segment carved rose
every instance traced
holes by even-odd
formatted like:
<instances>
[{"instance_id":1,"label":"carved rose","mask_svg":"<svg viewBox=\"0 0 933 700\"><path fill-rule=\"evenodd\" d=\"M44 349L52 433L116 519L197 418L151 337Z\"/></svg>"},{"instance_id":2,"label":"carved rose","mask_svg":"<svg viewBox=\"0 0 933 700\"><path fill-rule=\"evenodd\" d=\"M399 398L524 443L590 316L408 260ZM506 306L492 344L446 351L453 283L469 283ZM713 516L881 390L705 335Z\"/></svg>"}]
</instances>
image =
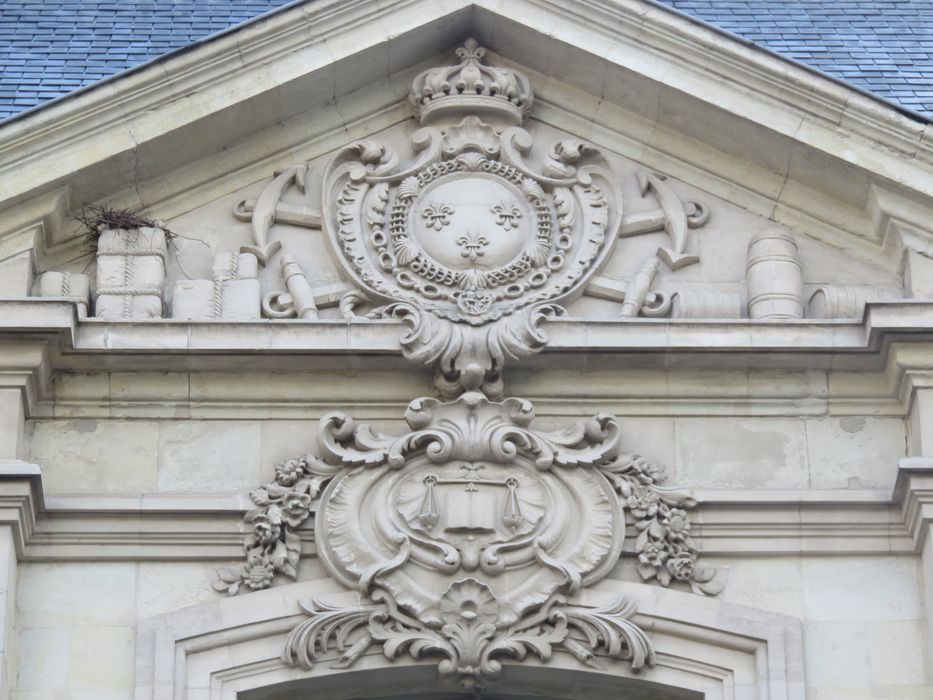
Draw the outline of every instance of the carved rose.
<instances>
[{"instance_id":1,"label":"carved rose","mask_svg":"<svg viewBox=\"0 0 933 700\"><path fill-rule=\"evenodd\" d=\"M244 580L244 584L249 588L253 590L262 590L270 587L272 583L274 572L274 568L272 564L263 564L261 563L248 567Z\"/></svg>"},{"instance_id":2,"label":"carved rose","mask_svg":"<svg viewBox=\"0 0 933 700\"><path fill-rule=\"evenodd\" d=\"M257 543L266 546L272 545L279 540L281 533L281 519L271 512L269 513L260 513L255 516L252 521L252 532Z\"/></svg>"},{"instance_id":3,"label":"carved rose","mask_svg":"<svg viewBox=\"0 0 933 700\"><path fill-rule=\"evenodd\" d=\"M641 519L654 517L658 510L660 500L658 495L654 492L646 488L637 488L627 500L627 505L634 517Z\"/></svg>"},{"instance_id":4,"label":"carved rose","mask_svg":"<svg viewBox=\"0 0 933 700\"><path fill-rule=\"evenodd\" d=\"M632 468L638 481L643 484L648 485L656 484L664 481L665 477L664 469L640 456L635 456L632 463Z\"/></svg>"},{"instance_id":5,"label":"carved rose","mask_svg":"<svg viewBox=\"0 0 933 700\"><path fill-rule=\"evenodd\" d=\"M693 579L695 571L695 560L692 555L684 553L685 554L679 554L667 560L666 565L667 570L674 579L679 581L688 582Z\"/></svg>"},{"instance_id":6,"label":"carved rose","mask_svg":"<svg viewBox=\"0 0 933 700\"><path fill-rule=\"evenodd\" d=\"M297 527L303 523L309 516L312 499L310 495L303 493L292 492L285 495L281 504L283 519L292 527Z\"/></svg>"},{"instance_id":7,"label":"carved rose","mask_svg":"<svg viewBox=\"0 0 933 700\"><path fill-rule=\"evenodd\" d=\"M277 465L275 469L275 480L279 485L288 487L294 485L304 474L304 469L306 465L306 461L301 458L293 458Z\"/></svg>"},{"instance_id":8,"label":"carved rose","mask_svg":"<svg viewBox=\"0 0 933 700\"><path fill-rule=\"evenodd\" d=\"M664 526L667 539L673 542L683 542L686 538L690 530L691 525L686 512L682 509L678 508L663 508L661 512L661 524Z\"/></svg>"},{"instance_id":9,"label":"carved rose","mask_svg":"<svg viewBox=\"0 0 933 700\"><path fill-rule=\"evenodd\" d=\"M656 568L662 567L668 556L667 548L660 542L650 541L645 544L644 548L639 554L639 562L644 565Z\"/></svg>"}]
</instances>

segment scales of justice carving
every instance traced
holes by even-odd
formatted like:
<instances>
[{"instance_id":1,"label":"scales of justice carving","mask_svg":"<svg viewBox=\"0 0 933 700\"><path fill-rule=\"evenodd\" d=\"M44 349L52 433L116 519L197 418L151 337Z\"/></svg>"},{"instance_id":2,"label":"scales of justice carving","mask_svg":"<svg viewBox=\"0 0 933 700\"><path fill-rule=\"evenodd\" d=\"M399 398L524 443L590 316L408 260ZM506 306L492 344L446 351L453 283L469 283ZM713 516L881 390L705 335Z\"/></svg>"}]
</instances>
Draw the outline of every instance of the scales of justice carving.
<instances>
[{"instance_id":1,"label":"scales of justice carving","mask_svg":"<svg viewBox=\"0 0 933 700\"><path fill-rule=\"evenodd\" d=\"M378 434L339 411L322 418L318 451L278 464L274 480L250 494L256 507L247 514L246 565L221 572L217 587L231 594L269 587L277 575L296 578L301 552L300 529L312 526L318 555L331 576L359 596L358 604L343 608L319 599L301 602L307 617L289 634L282 659L308 669L324 656L344 667L375 647L391 660L405 654L436 659L439 670L473 684L497 675L504 660L548 659L557 648L590 665L605 657L627 661L635 671L652 666L655 654L648 634L636 623L636 601L625 596L602 608L586 604L585 590L608 575L622 554L627 514L634 526L636 566L643 579L684 585L703 595L719 592L713 571L699 567L686 510L697 505L687 493L662 487L663 469L620 449L621 427L606 413L558 432L538 431L530 402L501 396L503 367L540 350L547 341L540 322L563 313L561 304L582 294L621 236L667 229L672 242L652 255L624 293L623 314L662 312L670 300L649 290L661 263L676 269L697 260L685 251L687 229L706 220L702 206L682 203L657 175L639 175L641 190L658 195L659 211L625 219L618 180L595 147L575 139L555 143L536 167L531 161L533 138L521 127L533 104L531 84L520 72L483 64L484 50L468 40L456 65L428 70L415 78L411 95L421 127L411 135L412 154L407 162L379 141L359 141L336 155L326 169L321 211L280 202L288 186L306 187L309 173L303 166L280 173L256 201L241 201L237 211L252 218L255 243L246 250L264 264L278 249L267 237L273 220L322 227L356 289L339 301L346 314L368 305L370 316L401 318L409 327L400 342L407 358L436 367L436 387L444 399L416 398L404 414L410 430L399 437ZM313 308L315 302L280 295L264 304L275 309Z\"/></svg>"}]
</instances>

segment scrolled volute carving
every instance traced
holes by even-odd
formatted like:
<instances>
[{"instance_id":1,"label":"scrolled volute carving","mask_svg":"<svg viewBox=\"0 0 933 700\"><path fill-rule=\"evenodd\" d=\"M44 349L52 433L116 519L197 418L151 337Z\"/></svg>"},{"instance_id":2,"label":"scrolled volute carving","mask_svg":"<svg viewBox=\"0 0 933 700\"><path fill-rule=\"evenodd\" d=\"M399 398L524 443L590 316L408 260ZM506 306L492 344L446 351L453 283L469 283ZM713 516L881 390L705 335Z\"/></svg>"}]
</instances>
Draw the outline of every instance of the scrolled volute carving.
<instances>
[{"instance_id":1,"label":"scrolled volute carving","mask_svg":"<svg viewBox=\"0 0 933 700\"><path fill-rule=\"evenodd\" d=\"M291 631L282 656L287 663L308 668L336 648L338 665L350 665L375 644L391 659L404 655L437 659L439 670L472 685L499 673L503 660L521 660L531 653L545 662L558 648L589 664L604 656L630 661L635 671L653 665L654 653L649 636L635 623L636 603L624 596L607 605L585 604L582 593L607 575L622 554L626 509L635 520L637 569L643 578L667 585L680 583L706 595L719 591L711 572L697 567L697 547L690 537L687 511L696 504L689 494L660 487L664 470L642 458L621 452L621 428L613 415L599 414L559 432L537 430L532 403L515 397L496 403L474 390L448 402L428 397L413 400L404 415L410 430L399 437L380 434L336 411L321 419L318 455L306 455L277 465L274 480L250 494L256 507L247 514L246 564L241 570L223 570L216 586L230 594L268 587L276 575L296 578L301 542L297 531L313 522L318 556L331 576L358 595L358 603L346 608L318 600L301 603L307 618Z\"/></svg>"}]
</instances>

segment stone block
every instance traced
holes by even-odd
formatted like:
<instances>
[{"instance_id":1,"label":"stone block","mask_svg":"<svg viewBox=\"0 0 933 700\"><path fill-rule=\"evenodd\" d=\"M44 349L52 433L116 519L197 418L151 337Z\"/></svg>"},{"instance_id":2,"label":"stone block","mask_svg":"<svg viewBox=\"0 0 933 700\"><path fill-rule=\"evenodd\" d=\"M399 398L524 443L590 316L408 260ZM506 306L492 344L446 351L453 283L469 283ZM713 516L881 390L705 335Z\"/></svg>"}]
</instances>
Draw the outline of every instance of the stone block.
<instances>
[{"instance_id":1,"label":"stone block","mask_svg":"<svg viewBox=\"0 0 933 700\"><path fill-rule=\"evenodd\" d=\"M135 628L127 626L106 626L104 627L76 627L71 632L71 642L68 681L70 690L104 691L123 690L132 690L134 683L135 643Z\"/></svg>"},{"instance_id":2,"label":"stone block","mask_svg":"<svg viewBox=\"0 0 933 700\"><path fill-rule=\"evenodd\" d=\"M22 457L25 451L24 412L24 405L22 393L19 388L8 388L0 390L0 459L18 459Z\"/></svg>"},{"instance_id":3,"label":"stone block","mask_svg":"<svg viewBox=\"0 0 933 700\"><path fill-rule=\"evenodd\" d=\"M9 297L22 297L27 296L31 293L35 271L34 251L30 249L0 261L0 298Z\"/></svg>"},{"instance_id":4,"label":"stone block","mask_svg":"<svg viewBox=\"0 0 933 700\"><path fill-rule=\"evenodd\" d=\"M872 622L870 627L871 675L874 685L901 685L920 684L924 683L923 641L920 621L912 620Z\"/></svg>"},{"instance_id":5,"label":"stone block","mask_svg":"<svg viewBox=\"0 0 933 700\"><path fill-rule=\"evenodd\" d=\"M18 636L18 662L17 666L16 689L20 691L61 691L68 687L68 679L70 640L70 631L66 628L39 628L37 629L21 629Z\"/></svg>"},{"instance_id":6,"label":"stone block","mask_svg":"<svg viewBox=\"0 0 933 700\"><path fill-rule=\"evenodd\" d=\"M31 423L32 433L30 460L39 465L43 472L43 485L49 493L99 492L104 493L135 493L155 490L157 481L157 467L156 450L158 439L158 424L146 421L128 421L79 419L75 420L44 420Z\"/></svg>"},{"instance_id":7,"label":"stone block","mask_svg":"<svg viewBox=\"0 0 933 700\"><path fill-rule=\"evenodd\" d=\"M915 620L921 618L921 605L919 599L917 563L911 558L897 557L860 557L845 559L802 559L802 567L806 619L812 621L848 621Z\"/></svg>"},{"instance_id":8,"label":"stone block","mask_svg":"<svg viewBox=\"0 0 933 700\"><path fill-rule=\"evenodd\" d=\"M136 563L95 562L91 563L79 562L43 563L21 563L17 591L17 625L22 627L123 626L135 624Z\"/></svg>"},{"instance_id":9,"label":"stone block","mask_svg":"<svg viewBox=\"0 0 933 700\"><path fill-rule=\"evenodd\" d=\"M217 600L217 595L212 587L218 565L214 562L206 563L172 562L139 563L138 590L136 600L136 611L138 620L175 611L190 605ZM232 562L231 566L238 566L240 562Z\"/></svg>"},{"instance_id":10,"label":"stone block","mask_svg":"<svg viewBox=\"0 0 933 700\"><path fill-rule=\"evenodd\" d=\"M850 479L858 479L859 486L889 489L893 487L898 467L898 460L906 456L905 423L900 418L847 417L805 420L807 452L812 488L846 488L850 483Z\"/></svg>"},{"instance_id":11,"label":"stone block","mask_svg":"<svg viewBox=\"0 0 933 700\"><path fill-rule=\"evenodd\" d=\"M806 623L804 627L804 643L805 665L807 672L807 685L813 687L825 686L836 687L870 687L871 681L870 654L870 624L866 622L841 622L830 622Z\"/></svg>"},{"instance_id":12,"label":"stone block","mask_svg":"<svg viewBox=\"0 0 933 700\"><path fill-rule=\"evenodd\" d=\"M178 491L238 492L252 489L258 482L260 465L261 429L259 424L242 422L187 421L163 424L158 441L158 489L164 491Z\"/></svg>"},{"instance_id":13,"label":"stone block","mask_svg":"<svg viewBox=\"0 0 933 700\"><path fill-rule=\"evenodd\" d=\"M916 251L909 250L906 255L904 275L906 292L911 298L933 298L933 259Z\"/></svg>"},{"instance_id":14,"label":"stone block","mask_svg":"<svg viewBox=\"0 0 933 700\"><path fill-rule=\"evenodd\" d=\"M702 486L706 488L807 488L808 474L806 460L806 446L802 421L777 418L679 418L675 420L677 465L676 476L670 480L682 486Z\"/></svg>"},{"instance_id":15,"label":"stone block","mask_svg":"<svg viewBox=\"0 0 933 700\"><path fill-rule=\"evenodd\" d=\"M734 558L714 561L705 557L703 565L720 568L725 572L726 587L722 594L723 598L728 601L799 618L804 618L803 582L800 561L761 558L743 559Z\"/></svg>"}]
</instances>

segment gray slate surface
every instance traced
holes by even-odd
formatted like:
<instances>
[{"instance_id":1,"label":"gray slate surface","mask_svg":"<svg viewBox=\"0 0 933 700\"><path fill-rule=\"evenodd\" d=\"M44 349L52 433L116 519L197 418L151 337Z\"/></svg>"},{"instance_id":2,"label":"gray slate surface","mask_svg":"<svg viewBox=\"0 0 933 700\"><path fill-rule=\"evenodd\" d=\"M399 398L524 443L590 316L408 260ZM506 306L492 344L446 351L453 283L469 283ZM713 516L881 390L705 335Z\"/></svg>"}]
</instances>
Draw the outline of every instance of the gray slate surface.
<instances>
[{"instance_id":1,"label":"gray slate surface","mask_svg":"<svg viewBox=\"0 0 933 700\"><path fill-rule=\"evenodd\" d=\"M661 3L852 84L899 105L933 119L933 0L655 0Z\"/></svg>"},{"instance_id":2,"label":"gray slate surface","mask_svg":"<svg viewBox=\"0 0 933 700\"><path fill-rule=\"evenodd\" d=\"M287 4L287 0L57 0L0 0L0 120L11 116ZM933 0L658 0L664 4L795 59L933 119Z\"/></svg>"}]
</instances>

